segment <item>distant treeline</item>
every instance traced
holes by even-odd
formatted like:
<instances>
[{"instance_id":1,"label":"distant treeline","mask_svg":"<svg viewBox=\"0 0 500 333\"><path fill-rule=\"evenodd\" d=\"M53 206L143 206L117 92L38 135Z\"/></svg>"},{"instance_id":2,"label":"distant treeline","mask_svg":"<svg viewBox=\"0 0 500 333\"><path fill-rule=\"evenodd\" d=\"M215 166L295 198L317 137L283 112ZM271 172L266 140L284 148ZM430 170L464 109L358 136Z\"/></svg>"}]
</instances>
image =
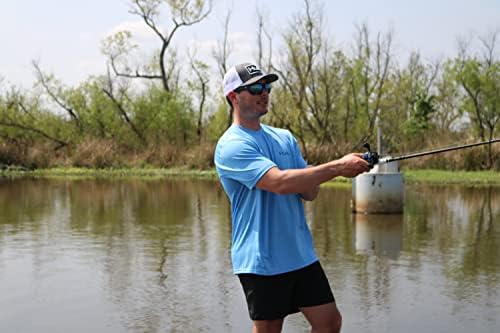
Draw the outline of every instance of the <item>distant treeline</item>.
<instances>
[{"instance_id":1,"label":"distant treeline","mask_svg":"<svg viewBox=\"0 0 500 333\"><path fill-rule=\"evenodd\" d=\"M413 152L435 147L489 140L499 136L500 104L500 60L497 42L500 35L498 30L457 43L456 57L425 61L416 50L404 62L396 54L392 32L371 34L367 25L356 26L352 44L341 48L332 45L324 27L321 6L313 6L309 0L304 0L304 9L289 20L289 25L281 35L273 36L266 28L266 18L257 10L256 50L251 59L265 70L278 73L280 78L273 87L270 111L263 122L288 129L296 136L309 163L316 164L353 151L363 151L362 145L366 142L376 145L378 123L382 131L383 153L396 154ZM184 167L202 169L211 168L216 140L231 123L231 114L222 96L221 81L231 59L231 51L238 47L230 42L231 12L227 13L217 47L213 51L216 69L199 59L193 49L181 58L171 44L176 32L202 22L212 11L211 1L180 1L168 2L134 0L130 13L138 16L158 37L158 50L145 61L133 61L138 50L129 31L119 32L103 41L102 50L108 59L108 72L98 77L91 77L74 87L64 85L34 61L35 84L29 91L7 84L8 78L0 79L0 166L13 165L29 168L42 168L59 166L112 167ZM408 161L406 166L472 170L485 169L500 170L500 146L496 144ZM173 22L169 28L160 27L169 22ZM173 20L163 20L169 14Z\"/></svg>"}]
</instances>

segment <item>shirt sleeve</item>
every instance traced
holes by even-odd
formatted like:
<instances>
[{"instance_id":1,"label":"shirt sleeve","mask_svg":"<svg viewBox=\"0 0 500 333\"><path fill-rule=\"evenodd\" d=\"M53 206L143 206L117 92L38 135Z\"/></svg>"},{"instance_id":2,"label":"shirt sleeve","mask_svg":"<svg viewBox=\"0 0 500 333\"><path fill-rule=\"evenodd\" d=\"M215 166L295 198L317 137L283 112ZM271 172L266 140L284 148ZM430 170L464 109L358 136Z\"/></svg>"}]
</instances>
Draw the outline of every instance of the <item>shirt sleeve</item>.
<instances>
[{"instance_id":1,"label":"shirt sleeve","mask_svg":"<svg viewBox=\"0 0 500 333\"><path fill-rule=\"evenodd\" d=\"M277 165L261 153L255 144L240 139L236 140L232 139L225 142L217 149L215 161L218 174L221 178L225 177L241 183L249 189L253 189L262 176L270 169Z\"/></svg>"}]
</instances>

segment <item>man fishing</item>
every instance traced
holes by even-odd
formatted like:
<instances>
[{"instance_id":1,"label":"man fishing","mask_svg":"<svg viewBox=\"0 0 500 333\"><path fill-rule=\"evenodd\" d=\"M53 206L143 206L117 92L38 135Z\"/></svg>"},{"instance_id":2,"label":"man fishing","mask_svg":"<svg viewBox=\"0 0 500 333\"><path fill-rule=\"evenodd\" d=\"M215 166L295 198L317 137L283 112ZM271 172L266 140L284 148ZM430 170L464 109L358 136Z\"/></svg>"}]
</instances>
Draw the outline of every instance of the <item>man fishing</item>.
<instances>
[{"instance_id":1,"label":"man fishing","mask_svg":"<svg viewBox=\"0 0 500 333\"><path fill-rule=\"evenodd\" d=\"M233 123L218 141L214 157L217 173L231 204L232 220L232 242L231 255L233 270L240 280L246 299L254 333L269 332L281 332L284 319L288 314L300 311L311 325L312 332L339 332L341 327L341 315L336 305L334 296L314 248L311 234L306 222L303 200L315 200L319 191L319 185L338 176L353 177L370 169L370 164L357 153L351 153L339 159L316 166L307 166L294 137L288 130L271 127L261 123L261 117L267 114L272 83L278 80L277 74L265 74L256 66L250 63L243 63L230 68L223 78L224 94L233 111Z\"/></svg>"}]
</instances>

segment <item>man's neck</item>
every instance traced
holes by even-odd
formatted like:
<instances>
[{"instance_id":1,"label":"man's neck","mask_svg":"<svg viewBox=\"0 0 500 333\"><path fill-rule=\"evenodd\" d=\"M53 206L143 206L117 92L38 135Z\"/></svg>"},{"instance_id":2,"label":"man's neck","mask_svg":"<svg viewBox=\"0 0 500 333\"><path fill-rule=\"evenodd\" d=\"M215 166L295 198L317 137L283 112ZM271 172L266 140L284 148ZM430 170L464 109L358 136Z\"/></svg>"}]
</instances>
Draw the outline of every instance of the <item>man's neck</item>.
<instances>
[{"instance_id":1,"label":"man's neck","mask_svg":"<svg viewBox=\"0 0 500 333\"><path fill-rule=\"evenodd\" d=\"M261 124L259 119L257 119L254 121L243 121L240 119L235 118L233 122L233 124L235 124L245 128L248 129L256 131L260 129L261 128Z\"/></svg>"}]
</instances>

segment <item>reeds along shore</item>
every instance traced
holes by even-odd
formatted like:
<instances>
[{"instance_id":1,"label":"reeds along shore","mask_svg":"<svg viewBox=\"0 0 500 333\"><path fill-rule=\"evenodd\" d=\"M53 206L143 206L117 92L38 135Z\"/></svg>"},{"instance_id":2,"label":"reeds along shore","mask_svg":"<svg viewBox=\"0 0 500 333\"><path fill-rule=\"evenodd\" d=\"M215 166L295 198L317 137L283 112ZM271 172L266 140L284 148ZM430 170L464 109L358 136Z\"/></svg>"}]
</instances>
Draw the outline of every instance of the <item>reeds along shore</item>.
<instances>
[{"instance_id":1,"label":"reeds along shore","mask_svg":"<svg viewBox=\"0 0 500 333\"><path fill-rule=\"evenodd\" d=\"M214 168L213 157L216 142L188 146L164 144L160 145L154 145L141 149L128 150L109 140L92 140L55 150L51 145L37 144L21 149L15 146L0 145L0 169L21 170L28 170L58 168L88 168L92 169L115 168L174 168L186 170L210 170ZM500 143L492 147L494 162L491 168L487 167L488 156L485 147L478 147L432 155L401 161L399 166L407 170L432 169L448 171L478 171L483 170L500 171ZM335 153L336 149L325 146L316 147L308 146L308 164L316 165L341 156Z\"/></svg>"}]
</instances>

